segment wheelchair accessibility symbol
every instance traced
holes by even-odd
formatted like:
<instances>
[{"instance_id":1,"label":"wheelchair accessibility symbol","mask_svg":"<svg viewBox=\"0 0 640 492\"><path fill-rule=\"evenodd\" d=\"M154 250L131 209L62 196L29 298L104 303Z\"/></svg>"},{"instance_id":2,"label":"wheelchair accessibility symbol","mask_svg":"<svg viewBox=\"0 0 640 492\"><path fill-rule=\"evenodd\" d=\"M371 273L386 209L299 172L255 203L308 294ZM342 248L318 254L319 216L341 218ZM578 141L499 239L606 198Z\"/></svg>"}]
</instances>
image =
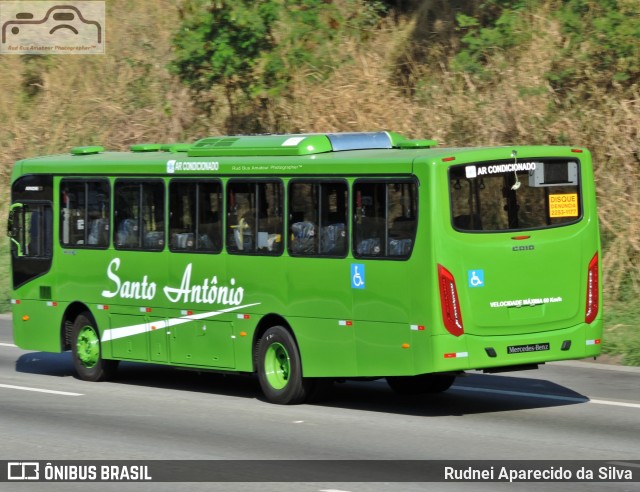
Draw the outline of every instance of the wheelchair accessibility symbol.
<instances>
[{"instance_id":1,"label":"wheelchair accessibility symbol","mask_svg":"<svg viewBox=\"0 0 640 492\"><path fill-rule=\"evenodd\" d=\"M468 283L469 287L473 288L478 287L484 287L484 270L472 270L468 272Z\"/></svg>"},{"instance_id":2,"label":"wheelchair accessibility symbol","mask_svg":"<svg viewBox=\"0 0 640 492\"><path fill-rule=\"evenodd\" d=\"M355 289L365 289L365 268L364 264L351 264L351 287Z\"/></svg>"}]
</instances>

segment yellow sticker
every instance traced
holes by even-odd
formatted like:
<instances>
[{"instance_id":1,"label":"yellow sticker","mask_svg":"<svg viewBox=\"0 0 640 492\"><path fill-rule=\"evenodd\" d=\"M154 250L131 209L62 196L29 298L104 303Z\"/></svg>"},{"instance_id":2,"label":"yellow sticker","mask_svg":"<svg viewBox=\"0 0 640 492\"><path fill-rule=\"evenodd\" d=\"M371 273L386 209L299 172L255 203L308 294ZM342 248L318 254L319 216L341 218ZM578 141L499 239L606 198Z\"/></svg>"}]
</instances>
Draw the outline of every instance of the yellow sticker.
<instances>
[{"instance_id":1,"label":"yellow sticker","mask_svg":"<svg viewBox=\"0 0 640 492\"><path fill-rule=\"evenodd\" d=\"M578 193L569 193L567 194L555 194L549 195L549 213L551 218L566 217L576 217L579 215L578 208Z\"/></svg>"}]
</instances>

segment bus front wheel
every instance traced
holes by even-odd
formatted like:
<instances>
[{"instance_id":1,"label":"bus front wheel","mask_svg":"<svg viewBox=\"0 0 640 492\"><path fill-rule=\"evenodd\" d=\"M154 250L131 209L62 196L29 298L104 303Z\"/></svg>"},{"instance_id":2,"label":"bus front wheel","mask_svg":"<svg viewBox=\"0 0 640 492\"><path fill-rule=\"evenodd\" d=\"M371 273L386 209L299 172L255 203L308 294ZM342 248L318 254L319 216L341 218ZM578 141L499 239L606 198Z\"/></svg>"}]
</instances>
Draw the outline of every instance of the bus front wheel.
<instances>
[{"instance_id":1,"label":"bus front wheel","mask_svg":"<svg viewBox=\"0 0 640 492\"><path fill-rule=\"evenodd\" d=\"M261 388L265 396L270 402L278 404L298 404L304 402L310 394L313 384L311 380L306 380L302 376L301 357L296 343L290 332L281 326L275 326L268 329L258 342L257 351L257 372Z\"/></svg>"},{"instance_id":2,"label":"bus front wheel","mask_svg":"<svg viewBox=\"0 0 640 492\"><path fill-rule=\"evenodd\" d=\"M395 376L386 378L389 385L394 391L400 394L413 395L428 393L438 393L446 391L452 385L455 380L456 376L449 374L424 374L413 376Z\"/></svg>"},{"instance_id":3,"label":"bus front wheel","mask_svg":"<svg viewBox=\"0 0 640 492\"><path fill-rule=\"evenodd\" d=\"M116 370L118 361L110 360L106 360L102 358L101 347L98 330L90 314L85 312L81 314L76 318L72 327L71 335L73 360L74 366L79 378L88 381L102 381L110 379Z\"/></svg>"}]
</instances>

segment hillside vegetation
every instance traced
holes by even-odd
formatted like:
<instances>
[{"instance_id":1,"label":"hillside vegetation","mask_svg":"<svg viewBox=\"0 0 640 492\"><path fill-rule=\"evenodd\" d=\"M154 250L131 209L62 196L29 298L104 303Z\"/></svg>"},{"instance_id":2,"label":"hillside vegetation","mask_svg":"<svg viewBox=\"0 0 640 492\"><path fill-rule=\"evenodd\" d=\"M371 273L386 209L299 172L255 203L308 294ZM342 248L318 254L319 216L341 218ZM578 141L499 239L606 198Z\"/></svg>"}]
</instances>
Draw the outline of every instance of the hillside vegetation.
<instances>
[{"instance_id":1,"label":"hillside vegetation","mask_svg":"<svg viewBox=\"0 0 640 492\"><path fill-rule=\"evenodd\" d=\"M107 0L106 55L0 56L0 191L0 217L5 221L11 165L20 158L67 151L71 146L99 144L111 149L125 149L133 143L191 141L204 136L233 133L395 130L409 137L436 139L442 146L531 144L568 144L588 147L594 154L604 253L603 266L609 351L625 353L626 363L640 364L640 341L634 313L640 310L640 198L640 22L640 3L635 0L423 0L370 1L356 0L235 0L139 1ZM8 308L7 241L0 241L0 309Z\"/></svg>"}]
</instances>

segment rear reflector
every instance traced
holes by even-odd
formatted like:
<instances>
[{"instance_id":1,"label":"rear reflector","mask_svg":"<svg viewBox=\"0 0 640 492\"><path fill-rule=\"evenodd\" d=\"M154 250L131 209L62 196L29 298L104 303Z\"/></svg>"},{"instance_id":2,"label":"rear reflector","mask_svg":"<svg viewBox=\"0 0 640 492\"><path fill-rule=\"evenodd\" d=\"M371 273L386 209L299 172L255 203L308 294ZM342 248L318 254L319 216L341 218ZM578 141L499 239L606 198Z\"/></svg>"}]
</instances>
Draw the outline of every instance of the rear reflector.
<instances>
[{"instance_id":1,"label":"rear reflector","mask_svg":"<svg viewBox=\"0 0 640 492\"><path fill-rule=\"evenodd\" d=\"M456 358L466 358L469 356L468 352L459 352L455 353L445 353L444 356L445 359Z\"/></svg>"},{"instance_id":2,"label":"rear reflector","mask_svg":"<svg viewBox=\"0 0 640 492\"><path fill-rule=\"evenodd\" d=\"M598 257L598 253L596 252L589 264L587 280L586 298L585 321L588 324L592 323L595 319L598 313L599 307L599 278Z\"/></svg>"},{"instance_id":3,"label":"rear reflector","mask_svg":"<svg viewBox=\"0 0 640 492\"><path fill-rule=\"evenodd\" d=\"M448 270L441 265L438 265L438 269L440 296L443 322L448 332L455 336L461 336L464 332L460 308L456 286L454 277Z\"/></svg>"}]
</instances>

